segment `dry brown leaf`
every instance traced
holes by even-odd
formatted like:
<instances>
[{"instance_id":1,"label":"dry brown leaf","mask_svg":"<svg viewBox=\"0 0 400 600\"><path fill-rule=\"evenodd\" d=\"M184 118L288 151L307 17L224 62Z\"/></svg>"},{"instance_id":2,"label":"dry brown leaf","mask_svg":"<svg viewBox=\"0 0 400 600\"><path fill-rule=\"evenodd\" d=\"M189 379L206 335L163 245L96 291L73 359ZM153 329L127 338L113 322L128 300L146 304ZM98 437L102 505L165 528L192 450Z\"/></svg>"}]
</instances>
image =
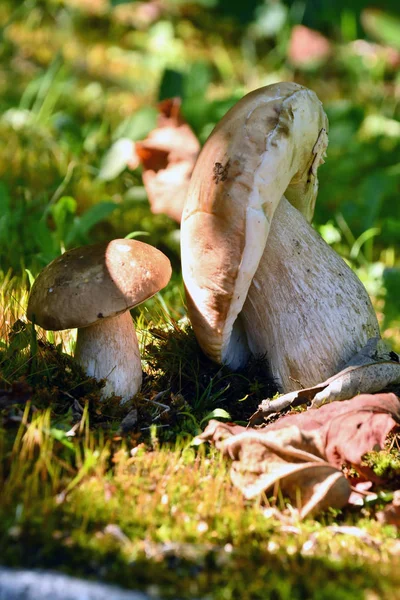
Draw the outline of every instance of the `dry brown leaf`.
<instances>
[{"instance_id":1,"label":"dry brown leaf","mask_svg":"<svg viewBox=\"0 0 400 600\"><path fill-rule=\"evenodd\" d=\"M351 465L365 476L373 476L370 470L362 464L362 457L368 451L382 447L388 434L400 420L400 400L393 394L361 395L347 401L333 403L301 413L286 416L260 430L211 421L203 433L199 436L200 440L212 442L221 452L232 460L231 479L247 498L252 498L278 484L284 495L288 496L303 517L328 507L342 507L348 502L351 488L340 469L345 464Z\"/></svg>"},{"instance_id":2,"label":"dry brown leaf","mask_svg":"<svg viewBox=\"0 0 400 600\"><path fill-rule=\"evenodd\" d=\"M400 400L395 394L361 394L350 400L330 403L318 408L311 408L305 412L284 416L261 431L274 431L291 426L297 426L304 432L318 434L320 438L320 448L321 456L331 464L339 468L345 463L349 464L368 477L372 476L371 471L362 465L362 456L369 451L381 449L384 445L387 435L400 421Z\"/></svg>"},{"instance_id":3,"label":"dry brown leaf","mask_svg":"<svg viewBox=\"0 0 400 600\"><path fill-rule=\"evenodd\" d=\"M297 25L293 27L288 51L288 56L291 62L297 66L306 66L326 59L331 53L331 45L328 39L318 32L301 25Z\"/></svg>"},{"instance_id":4,"label":"dry brown leaf","mask_svg":"<svg viewBox=\"0 0 400 600\"><path fill-rule=\"evenodd\" d=\"M134 154L130 163L131 168L135 168L140 163L143 167L143 181L149 200L152 212L156 214L164 213L176 221L180 222L189 182L200 148L200 144L195 135L180 113L181 102L179 98L172 98L159 103L159 114L156 128L143 141L134 143Z\"/></svg>"},{"instance_id":5,"label":"dry brown leaf","mask_svg":"<svg viewBox=\"0 0 400 600\"><path fill-rule=\"evenodd\" d=\"M273 488L278 484L283 494L288 497L298 510L301 518L330 506L341 507L346 504L350 493L350 486L340 471L319 457L320 438L318 434L302 432L298 427L287 427L278 431L258 431L211 421L199 439L213 442L221 452L232 459L231 479L247 498L252 498Z\"/></svg>"},{"instance_id":6,"label":"dry brown leaf","mask_svg":"<svg viewBox=\"0 0 400 600\"><path fill-rule=\"evenodd\" d=\"M282 411L290 406L298 406L311 401L313 407L318 407L328 402L352 398L360 393L370 393L379 392L391 384L400 383L400 364L398 355L390 351L382 340L373 337L351 360L343 370L318 385L308 388L287 393L274 400L265 399L259 406L258 410L251 419L252 425L265 415Z\"/></svg>"}]
</instances>

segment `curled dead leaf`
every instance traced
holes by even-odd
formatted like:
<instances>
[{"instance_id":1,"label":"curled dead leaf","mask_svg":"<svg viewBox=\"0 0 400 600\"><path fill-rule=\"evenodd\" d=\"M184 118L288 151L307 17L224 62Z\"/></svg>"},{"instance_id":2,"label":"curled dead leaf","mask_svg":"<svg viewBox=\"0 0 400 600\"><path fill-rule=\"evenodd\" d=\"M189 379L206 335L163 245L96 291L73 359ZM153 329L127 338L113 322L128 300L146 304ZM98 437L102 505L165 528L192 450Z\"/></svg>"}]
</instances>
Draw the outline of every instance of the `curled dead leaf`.
<instances>
[{"instance_id":1,"label":"curled dead leaf","mask_svg":"<svg viewBox=\"0 0 400 600\"><path fill-rule=\"evenodd\" d=\"M255 423L264 416L273 413L279 412L289 407L294 407L311 402L313 407L318 407L330 402L349 399L360 393L373 393L381 391L391 384L400 383L400 364L398 355L391 351L380 338L371 338L366 345L351 360L342 371L315 386L287 393L274 400L265 399L259 406L258 410L251 419L251 424Z\"/></svg>"},{"instance_id":2,"label":"curled dead leaf","mask_svg":"<svg viewBox=\"0 0 400 600\"><path fill-rule=\"evenodd\" d=\"M350 486L341 472L320 457L320 437L318 433L301 431L297 426L290 426L277 431L258 431L211 421L199 439L211 441L226 456L232 459L231 480L242 492L246 498L250 499L272 489L278 484L283 494L290 499L293 504L299 511L300 518L332 506L341 507L346 504L350 494Z\"/></svg>"},{"instance_id":3,"label":"curled dead leaf","mask_svg":"<svg viewBox=\"0 0 400 600\"><path fill-rule=\"evenodd\" d=\"M286 416L262 429L254 429L212 421L198 439L213 443L224 455L232 460L231 479L247 498L252 498L279 485L283 494L290 498L302 517L329 507L340 508L347 503L352 488L340 469L344 464L351 465L361 474L373 478L373 472L362 463L363 455L369 451L383 446L387 435L400 421L400 400L393 394L359 395L345 402L335 402L303 412Z\"/></svg>"},{"instance_id":4,"label":"curled dead leaf","mask_svg":"<svg viewBox=\"0 0 400 600\"><path fill-rule=\"evenodd\" d=\"M143 181L149 200L152 212L156 214L162 213L166 214L176 221L180 222L189 182L200 148L199 141L189 126L182 117L180 110L181 101L178 97L163 101L159 105L159 114L156 128L149 134L145 140L135 143L133 155L130 164L133 169L141 163L143 170Z\"/></svg>"},{"instance_id":5,"label":"curled dead leaf","mask_svg":"<svg viewBox=\"0 0 400 600\"><path fill-rule=\"evenodd\" d=\"M369 477L373 476L371 470L362 464L362 458L364 454L374 449L381 449L384 445L387 435L400 421L400 399L394 394L361 394L350 400L330 403L318 408L311 408L305 412L285 416L262 430L272 431L285 427L296 425L303 431L308 432L318 433L321 441L321 455L331 464L339 468L344 464L349 464L360 472Z\"/></svg>"}]
</instances>

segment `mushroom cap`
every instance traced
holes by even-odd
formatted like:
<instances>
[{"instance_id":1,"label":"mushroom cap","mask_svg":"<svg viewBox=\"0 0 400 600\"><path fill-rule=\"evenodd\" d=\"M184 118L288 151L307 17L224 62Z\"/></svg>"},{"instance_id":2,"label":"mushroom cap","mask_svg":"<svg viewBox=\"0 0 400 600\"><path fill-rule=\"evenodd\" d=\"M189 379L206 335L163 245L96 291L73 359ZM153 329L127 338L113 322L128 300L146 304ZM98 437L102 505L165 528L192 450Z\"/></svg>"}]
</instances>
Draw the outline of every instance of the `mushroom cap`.
<instances>
[{"instance_id":1,"label":"mushroom cap","mask_svg":"<svg viewBox=\"0 0 400 600\"><path fill-rule=\"evenodd\" d=\"M169 282L171 275L171 267L169 259L160 251L148 244L139 241L126 239L116 239L111 241L73 249L65 253L51 262L39 275L35 281L30 294L27 311L28 318L47 330L59 330L89 326L105 318L113 317L141 303L155 294Z\"/></svg>"},{"instance_id":2,"label":"mushroom cap","mask_svg":"<svg viewBox=\"0 0 400 600\"><path fill-rule=\"evenodd\" d=\"M189 315L198 340L205 353L217 362L227 363L234 368L245 362L246 340L237 318L242 309L250 285L264 250L274 213L283 195L311 222L318 188L317 169L325 153L328 123L321 103L314 92L295 83L280 83L255 90L241 99L224 117L215 128L206 142L199 156L191 179L181 225L182 270L186 290Z\"/></svg>"}]
</instances>

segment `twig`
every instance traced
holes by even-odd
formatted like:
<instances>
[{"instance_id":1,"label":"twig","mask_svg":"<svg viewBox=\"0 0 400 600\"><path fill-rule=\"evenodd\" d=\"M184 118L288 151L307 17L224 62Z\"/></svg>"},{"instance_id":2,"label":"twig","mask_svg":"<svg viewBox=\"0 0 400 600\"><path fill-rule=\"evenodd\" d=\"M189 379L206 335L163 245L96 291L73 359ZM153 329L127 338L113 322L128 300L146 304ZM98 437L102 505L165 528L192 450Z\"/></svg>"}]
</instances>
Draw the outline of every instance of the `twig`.
<instances>
[{"instance_id":1,"label":"twig","mask_svg":"<svg viewBox=\"0 0 400 600\"><path fill-rule=\"evenodd\" d=\"M262 419L275 413L279 413L287 409L305 404L309 401L309 397L301 395L302 389L285 395L274 400L266 399L261 402L256 412L249 418L249 425L251 426L262 420Z\"/></svg>"},{"instance_id":2,"label":"twig","mask_svg":"<svg viewBox=\"0 0 400 600\"><path fill-rule=\"evenodd\" d=\"M156 395L154 399L149 399L145 398L144 400L155 405L164 409L155 417L154 416L153 422L161 418L161 416L165 414L171 410L170 406L160 402L159 401L166 393L170 391L170 388L167 389L160 392Z\"/></svg>"},{"instance_id":3,"label":"twig","mask_svg":"<svg viewBox=\"0 0 400 600\"><path fill-rule=\"evenodd\" d=\"M157 424L156 427L162 428L166 428L171 426L168 424ZM147 426L149 427L140 428L140 431L150 430L152 426Z\"/></svg>"}]
</instances>

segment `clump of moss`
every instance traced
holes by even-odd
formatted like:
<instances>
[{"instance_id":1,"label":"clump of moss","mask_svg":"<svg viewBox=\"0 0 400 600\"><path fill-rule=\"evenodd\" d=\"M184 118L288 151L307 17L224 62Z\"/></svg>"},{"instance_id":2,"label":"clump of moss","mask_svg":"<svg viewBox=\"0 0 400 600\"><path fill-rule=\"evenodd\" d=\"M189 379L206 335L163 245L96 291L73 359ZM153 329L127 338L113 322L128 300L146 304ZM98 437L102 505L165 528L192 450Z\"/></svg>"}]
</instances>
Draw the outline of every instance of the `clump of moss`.
<instances>
[{"instance_id":1,"label":"clump of moss","mask_svg":"<svg viewBox=\"0 0 400 600\"><path fill-rule=\"evenodd\" d=\"M275 393L276 388L268 372L266 362L262 360L252 360L243 372L233 372L210 361L201 351L191 328L187 323L182 324L166 318L158 327L151 327L144 332L144 379L141 391L131 401L121 406L119 397L113 396L104 400L100 397L103 383L88 377L71 355L64 352L62 344L53 345L31 325L21 320L16 321L10 329L7 346L0 353L0 376L6 381L16 381L30 389L32 404L38 409L50 407L65 428L69 428L80 419L86 404L91 428L98 427L116 432L127 413L133 409L137 410L137 419L128 433L139 433L143 438L148 434L153 423L159 428L158 434L162 440L171 440L184 434L194 435L203 427L214 409L223 409L232 420L246 422L262 399Z\"/></svg>"},{"instance_id":2,"label":"clump of moss","mask_svg":"<svg viewBox=\"0 0 400 600\"><path fill-rule=\"evenodd\" d=\"M0 550L4 564L26 567L60 569L85 578L100 578L128 587L144 589L155 585L163 597L202 597L207 594L216 600L275 597L284 600L318 596L328 599L363 598L366 590L375 590L381 598L388 597L400 582L394 554L395 540L380 538L373 522L365 525L367 531L361 536L329 530L330 519L326 516L325 528L315 522L293 523L288 527L272 514L268 517L257 503L248 503L230 481L228 475L229 466L215 451L167 445L159 449L136 448L130 453L125 442L113 447L90 433L79 435L67 441L57 438L45 413L33 417L26 436L20 437L9 470L0 474L3 492L0 504Z\"/></svg>"},{"instance_id":3,"label":"clump of moss","mask_svg":"<svg viewBox=\"0 0 400 600\"><path fill-rule=\"evenodd\" d=\"M273 396L278 388L269 373L266 359L252 359L241 372L233 372L227 367L216 364L206 357L201 350L190 325L171 322L168 328L153 328L149 330L150 337L145 347L145 359L149 367L149 379L157 382L158 389L168 389L175 395L180 394L197 418L202 418L206 412L218 407L225 409L233 420L246 421L256 409L262 399Z\"/></svg>"},{"instance_id":4,"label":"clump of moss","mask_svg":"<svg viewBox=\"0 0 400 600\"><path fill-rule=\"evenodd\" d=\"M372 469L376 476L385 480L385 485L388 483L400 483L400 451L393 447L390 449L385 449L378 451L371 451L364 456L363 461L366 465Z\"/></svg>"}]
</instances>

